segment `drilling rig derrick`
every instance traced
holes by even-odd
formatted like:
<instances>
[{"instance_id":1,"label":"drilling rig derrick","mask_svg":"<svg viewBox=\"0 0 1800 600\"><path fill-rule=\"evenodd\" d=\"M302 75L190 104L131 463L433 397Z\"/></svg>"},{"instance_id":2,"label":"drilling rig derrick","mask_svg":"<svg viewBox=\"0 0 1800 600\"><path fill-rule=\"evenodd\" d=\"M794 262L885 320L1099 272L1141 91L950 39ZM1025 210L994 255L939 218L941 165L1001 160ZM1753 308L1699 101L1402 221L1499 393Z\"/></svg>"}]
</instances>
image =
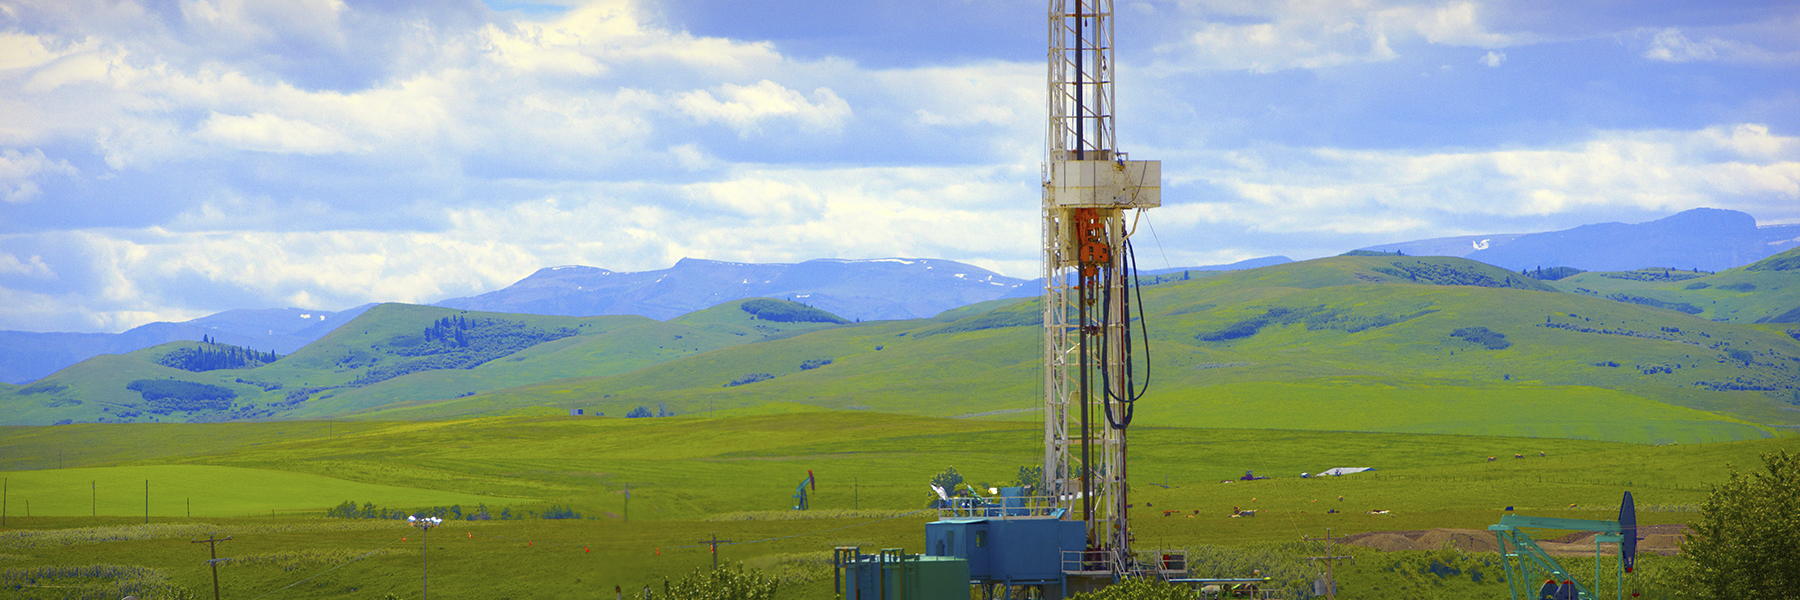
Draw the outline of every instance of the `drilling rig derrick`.
<instances>
[{"instance_id":1,"label":"drilling rig derrick","mask_svg":"<svg viewBox=\"0 0 1800 600\"><path fill-rule=\"evenodd\" d=\"M1130 240L1136 212L1160 205L1160 161L1133 160L1116 148L1112 0L1049 0L1048 113L1042 199L1043 236L1044 491L1071 515L1080 515L1086 524L1088 556L1101 558L1114 576L1130 570L1130 533L1128 525L1127 429L1148 374L1134 371L1133 321L1142 329L1141 314L1130 314L1137 306Z\"/></svg>"}]
</instances>

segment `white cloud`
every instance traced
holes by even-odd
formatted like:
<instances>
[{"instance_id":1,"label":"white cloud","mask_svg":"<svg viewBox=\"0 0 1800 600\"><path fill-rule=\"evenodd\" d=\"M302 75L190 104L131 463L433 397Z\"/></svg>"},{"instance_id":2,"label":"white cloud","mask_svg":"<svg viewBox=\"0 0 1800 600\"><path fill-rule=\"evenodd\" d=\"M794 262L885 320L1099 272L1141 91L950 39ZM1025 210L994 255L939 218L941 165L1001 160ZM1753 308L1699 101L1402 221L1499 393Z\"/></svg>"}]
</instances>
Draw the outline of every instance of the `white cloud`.
<instances>
[{"instance_id":1,"label":"white cloud","mask_svg":"<svg viewBox=\"0 0 1800 600\"><path fill-rule=\"evenodd\" d=\"M1677 29L1671 28L1655 32L1651 37L1650 46L1644 53L1645 58L1669 62L1682 62L1714 60L1718 58L1718 51L1711 43L1697 43L1690 40Z\"/></svg>"},{"instance_id":2,"label":"white cloud","mask_svg":"<svg viewBox=\"0 0 1800 600\"><path fill-rule=\"evenodd\" d=\"M0 253L0 274L15 274L47 279L53 279L57 276L50 267L46 264L41 256L35 254L26 259L22 260L12 254Z\"/></svg>"},{"instance_id":3,"label":"white cloud","mask_svg":"<svg viewBox=\"0 0 1800 600\"><path fill-rule=\"evenodd\" d=\"M1177 162L1165 159L1165 170L1177 164L1170 180L1205 182L1225 188L1241 200L1191 204L1167 201L1158 218L1182 224L1234 223L1253 230L1290 232L1419 234L1423 237L1466 233L1457 222L1488 216L1509 218L1546 216L1568 212L1619 210L1670 212L1705 206L1734 208L1755 214L1785 214L1800 206L1800 138L1771 134L1763 125L1748 124L1691 131L1603 131L1582 142L1548 148L1429 153L1390 151L1314 149L1285 161L1238 152L1196 155Z\"/></svg>"},{"instance_id":4,"label":"white cloud","mask_svg":"<svg viewBox=\"0 0 1800 600\"><path fill-rule=\"evenodd\" d=\"M225 115L214 112L199 126L196 136L202 140L246 150L277 153L322 154L366 151L367 147L356 143L343 133L326 129L309 122L288 119L265 113L258 113L246 116Z\"/></svg>"},{"instance_id":5,"label":"white cloud","mask_svg":"<svg viewBox=\"0 0 1800 600\"><path fill-rule=\"evenodd\" d=\"M0 150L0 200L9 203L23 203L34 199L40 195L42 191L36 180L40 175L55 174L74 177L80 173L66 161L49 159L41 150L34 149L29 152L22 152L8 148Z\"/></svg>"},{"instance_id":6,"label":"white cloud","mask_svg":"<svg viewBox=\"0 0 1800 600\"><path fill-rule=\"evenodd\" d=\"M1434 45L1497 48L1528 42L1532 36L1491 31L1482 19L1482 7L1474 2L1401 3L1391 2L1324 3L1305 0L1291 0L1256 4L1231 2L1201 3L1197 10L1201 15L1180 27L1188 32L1182 44L1165 44L1156 49L1166 59L1159 66L1172 69L1244 70L1263 73L1294 69L1320 69L1354 64L1386 62L1401 57L1396 45L1415 40Z\"/></svg>"},{"instance_id":7,"label":"white cloud","mask_svg":"<svg viewBox=\"0 0 1800 600\"><path fill-rule=\"evenodd\" d=\"M804 130L819 132L834 132L840 130L852 114L849 105L829 88L814 89L810 97L765 79L753 85L724 84L717 89L717 96L707 90L698 90L679 95L674 102L684 113L702 122L722 122L744 137L761 132L763 121L772 118L792 119Z\"/></svg>"},{"instance_id":8,"label":"white cloud","mask_svg":"<svg viewBox=\"0 0 1800 600\"><path fill-rule=\"evenodd\" d=\"M1712 62L1791 65L1800 63L1800 51L1777 52L1765 49L1753 43L1709 36L1699 41L1691 39L1678 28L1666 28L1657 30L1638 30L1635 37L1648 39L1642 57L1652 60L1675 63ZM1790 27L1788 34L1793 35Z\"/></svg>"},{"instance_id":9,"label":"white cloud","mask_svg":"<svg viewBox=\"0 0 1800 600\"><path fill-rule=\"evenodd\" d=\"M1502 65L1506 59L1506 53L1497 51L1489 51L1477 61L1482 64L1491 68L1496 68Z\"/></svg>"}]
</instances>

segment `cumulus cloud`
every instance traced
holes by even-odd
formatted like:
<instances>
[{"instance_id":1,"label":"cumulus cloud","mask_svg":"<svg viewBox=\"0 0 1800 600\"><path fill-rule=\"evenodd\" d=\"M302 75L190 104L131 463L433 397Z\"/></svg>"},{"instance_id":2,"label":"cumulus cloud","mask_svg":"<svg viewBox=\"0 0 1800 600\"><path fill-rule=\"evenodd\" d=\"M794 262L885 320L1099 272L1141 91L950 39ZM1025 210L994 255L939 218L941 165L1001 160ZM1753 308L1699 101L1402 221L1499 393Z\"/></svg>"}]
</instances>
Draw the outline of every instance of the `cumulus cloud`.
<instances>
[{"instance_id":1,"label":"cumulus cloud","mask_svg":"<svg viewBox=\"0 0 1800 600\"><path fill-rule=\"evenodd\" d=\"M1434 236L1436 232L1470 233L1451 221L1477 215L1512 218L1613 210L1665 213L1726 202L1755 214L1781 214L1800 201L1800 138L1772 134L1764 125L1748 124L1691 131L1604 131L1578 143L1549 148L1436 153L1316 149L1305 152L1301 160L1275 161L1232 153L1194 156L1192 163L1209 167L1181 169L1173 178L1219 185L1244 201L1176 206L1162 211L1161 220L1181 223L1244 223L1263 230Z\"/></svg>"},{"instance_id":2,"label":"cumulus cloud","mask_svg":"<svg viewBox=\"0 0 1800 600\"><path fill-rule=\"evenodd\" d=\"M23 260L11 254L0 253L0 274L9 274L22 275L41 278L54 278L55 274L39 255L32 255Z\"/></svg>"},{"instance_id":3,"label":"cumulus cloud","mask_svg":"<svg viewBox=\"0 0 1800 600\"><path fill-rule=\"evenodd\" d=\"M1489 51L1477 61L1482 64L1491 68L1496 68L1502 65L1506 59L1506 53L1497 51Z\"/></svg>"},{"instance_id":4,"label":"cumulus cloud","mask_svg":"<svg viewBox=\"0 0 1800 600\"><path fill-rule=\"evenodd\" d=\"M323 154L358 151L364 148L342 133L329 130L309 122L292 120L265 113L258 113L246 116L224 115L215 112L197 128L196 136L203 141L231 146L239 149L278 153Z\"/></svg>"},{"instance_id":5,"label":"cumulus cloud","mask_svg":"<svg viewBox=\"0 0 1800 600\"><path fill-rule=\"evenodd\" d=\"M716 90L718 94L705 90L698 90L680 95L675 102L684 113L702 122L721 122L736 130L742 137L761 132L763 121L773 118L790 119L800 124L803 129L814 131L839 131L851 114L850 106L829 88L817 88L809 97L765 79L753 85L725 84Z\"/></svg>"},{"instance_id":6,"label":"cumulus cloud","mask_svg":"<svg viewBox=\"0 0 1800 600\"><path fill-rule=\"evenodd\" d=\"M1777 52L1765 49L1753 43L1712 36L1708 36L1698 41L1691 39L1679 28L1665 28L1656 30L1638 30L1635 35L1646 45L1641 56L1650 60L1674 63L1713 62L1760 64L1800 64L1800 51Z\"/></svg>"},{"instance_id":7,"label":"cumulus cloud","mask_svg":"<svg viewBox=\"0 0 1800 600\"><path fill-rule=\"evenodd\" d=\"M1482 4L1470 1L1432 2L1321 3L1294 0L1268 3L1207 2L1190 5L1183 29L1189 31L1182 43L1161 45L1157 50L1165 59L1162 68L1192 68L1249 71L1263 73L1292 69L1321 69L1354 64L1392 61L1402 56L1396 45L1416 41L1431 45L1499 48L1532 40L1529 35L1493 31L1484 21Z\"/></svg>"},{"instance_id":8,"label":"cumulus cloud","mask_svg":"<svg viewBox=\"0 0 1800 600\"><path fill-rule=\"evenodd\" d=\"M79 175L77 170L65 160L54 160L49 158L40 150L35 149L29 152L21 152L14 149L0 149L0 200L9 203L22 203L32 200L40 195L42 189L35 180L42 175L60 175L72 177Z\"/></svg>"}]
</instances>

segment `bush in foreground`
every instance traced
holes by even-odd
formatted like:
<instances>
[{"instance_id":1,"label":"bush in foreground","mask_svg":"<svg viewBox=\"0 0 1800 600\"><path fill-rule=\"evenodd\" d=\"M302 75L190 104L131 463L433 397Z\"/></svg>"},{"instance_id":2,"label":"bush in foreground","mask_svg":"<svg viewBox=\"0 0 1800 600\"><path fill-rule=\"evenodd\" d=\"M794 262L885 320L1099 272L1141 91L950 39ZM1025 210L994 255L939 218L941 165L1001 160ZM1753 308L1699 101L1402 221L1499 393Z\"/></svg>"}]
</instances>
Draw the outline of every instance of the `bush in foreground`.
<instances>
[{"instance_id":1,"label":"bush in foreground","mask_svg":"<svg viewBox=\"0 0 1800 600\"><path fill-rule=\"evenodd\" d=\"M1764 600L1793 597L1794 590L1800 589L1800 456L1782 450L1761 456L1766 472L1747 476L1732 470L1729 481L1713 488L1700 519L1681 543L1680 562L1671 575L1673 588L1692 598Z\"/></svg>"},{"instance_id":2,"label":"bush in foreground","mask_svg":"<svg viewBox=\"0 0 1800 600\"><path fill-rule=\"evenodd\" d=\"M774 600L779 584L776 579L768 577L755 568L747 570L740 564L718 569L700 568L674 582L664 579L662 598L668 600Z\"/></svg>"}]
</instances>

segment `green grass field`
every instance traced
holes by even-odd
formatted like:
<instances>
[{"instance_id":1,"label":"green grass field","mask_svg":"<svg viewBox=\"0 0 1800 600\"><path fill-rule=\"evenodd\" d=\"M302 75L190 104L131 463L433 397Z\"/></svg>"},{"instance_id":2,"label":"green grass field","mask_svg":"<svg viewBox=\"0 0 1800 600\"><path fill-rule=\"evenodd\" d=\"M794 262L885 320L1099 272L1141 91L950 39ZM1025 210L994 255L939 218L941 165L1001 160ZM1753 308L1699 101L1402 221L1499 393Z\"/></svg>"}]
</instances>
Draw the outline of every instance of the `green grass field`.
<instances>
[{"instance_id":1,"label":"green grass field","mask_svg":"<svg viewBox=\"0 0 1800 600\"><path fill-rule=\"evenodd\" d=\"M1020 466L1041 460L1041 427L1033 423L920 417L786 405L733 416L636 419L525 417L413 422L106 425L0 429L0 447L21 463L41 461L71 443L113 438L140 444L159 438L158 457L133 459L128 452L91 452L83 467L9 472L7 531L0 532L0 569L24 570L59 565L136 565L161 574L158 585L209 588L203 546L187 543L210 532L234 536L219 552L244 560L220 569L232 597L349 598L417 594L420 538L400 524L267 511L352 500L396 508L421 508L455 503L540 509L553 503L572 507L583 520L456 521L429 535L433 594L449 598L579 598L616 585L634 589L706 564L710 557L698 542L713 534L738 542L722 547L720 556L792 578L788 599L828 599L830 582L820 569L821 553L836 545L920 549L925 521L926 480L949 465L979 487L1009 484ZM1442 527L1485 528L1510 505L1526 513L1606 519L1624 490L1634 491L1645 523L1684 522L1730 465L1748 467L1762 451L1797 447L1793 437L1704 444L1650 445L1580 439L1145 426L1132 431L1134 527L1140 549L1222 547L1232 556L1311 535ZM43 516L25 517L19 502L29 494L79 508L88 483L100 472L117 475L119 517ZM716 514L788 510L794 487L809 468L818 476L815 510L878 510L870 516L791 520L707 520ZM1378 568L1345 574L1346 598L1392 597L1378 587L1422 584ZM1377 471L1338 478L1300 479L1296 475L1338 466L1371 466ZM152 526L146 530L134 511L144 477L152 480ZM189 519L159 498L185 487L194 494L195 517ZM1473 594L1505 591L1465 582L1450 587ZM1228 484L1247 469L1276 479ZM1233 505L1260 510L1255 519L1229 518ZM117 582L119 578L64 578L58 584ZM1412 553L1375 554L1367 561L1399 561ZM232 486L261 488L262 495L230 492Z\"/></svg>"},{"instance_id":2,"label":"green grass field","mask_svg":"<svg viewBox=\"0 0 1800 600\"><path fill-rule=\"evenodd\" d=\"M205 465L150 465L7 472L9 515L13 507L32 516L55 517L89 516L210 517L235 517L300 512L314 513L352 498L387 506L425 506L486 503L496 505L529 502L529 499L500 498L444 491L402 487L277 470Z\"/></svg>"}]
</instances>

